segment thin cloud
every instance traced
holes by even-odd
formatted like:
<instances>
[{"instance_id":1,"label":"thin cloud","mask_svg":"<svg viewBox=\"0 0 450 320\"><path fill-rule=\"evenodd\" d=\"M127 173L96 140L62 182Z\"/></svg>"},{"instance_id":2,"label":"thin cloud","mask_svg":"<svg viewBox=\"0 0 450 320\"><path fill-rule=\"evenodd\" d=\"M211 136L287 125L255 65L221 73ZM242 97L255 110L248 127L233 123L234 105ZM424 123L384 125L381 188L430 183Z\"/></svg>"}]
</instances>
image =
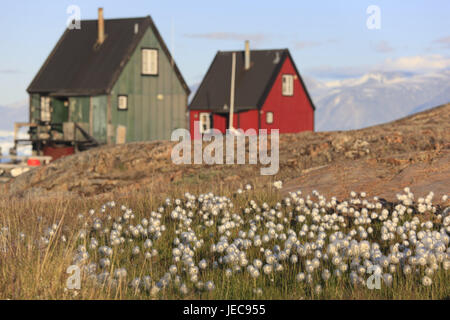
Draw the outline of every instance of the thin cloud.
<instances>
[{"instance_id":1,"label":"thin cloud","mask_svg":"<svg viewBox=\"0 0 450 320\"><path fill-rule=\"evenodd\" d=\"M405 72L414 74L432 72L450 69L450 57L434 54L436 55L409 56L396 58L387 58L381 64L371 65L335 67L327 65L318 66L306 69L305 72L315 77L325 79L338 79L355 78L371 72Z\"/></svg>"},{"instance_id":2,"label":"thin cloud","mask_svg":"<svg viewBox=\"0 0 450 320\"><path fill-rule=\"evenodd\" d=\"M15 74L20 73L22 72L18 69L0 69L0 74Z\"/></svg>"},{"instance_id":3,"label":"thin cloud","mask_svg":"<svg viewBox=\"0 0 450 320\"><path fill-rule=\"evenodd\" d=\"M317 47L323 44L321 42L311 41L299 41L301 42L296 42L294 45L295 49L299 49L300 50L315 47Z\"/></svg>"},{"instance_id":4,"label":"thin cloud","mask_svg":"<svg viewBox=\"0 0 450 320\"><path fill-rule=\"evenodd\" d=\"M298 41L294 43L294 49L300 50L317 47L322 46L328 44L334 44L339 43L339 40L332 38L333 39L329 39L322 41Z\"/></svg>"},{"instance_id":5,"label":"thin cloud","mask_svg":"<svg viewBox=\"0 0 450 320\"><path fill-rule=\"evenodd\" d=\"M214 40L240 41L249 40L255 42L260 42L268 40L271 37L266 34L258 33L245 33L223 32L214 32L210 33L186 34L183 36L190 38L196 38Z\"/></svg>"},{"instance_id":6,"label":"thin cloud","mask_svg":"<svg viewBox=\"0 0 450 320\"><path fill-rule=\"evenodd\" d=\"M362 76L370 68L367 66L343 67L337 67L326 65L321 66L313 67L305 70L306 73L318 78L337 79L350 78Z\"/></svg>"},{"instance_id":7,"label":"thin cloud","mask_svg":"<svg viewBox=\"0 0 450 320\"><path fill-rule=\"evenodd\" d=\"M374 45L374 50L379 53L386 53L393 52L394 50L394 49L388 42L383 40Z\"/></svg>"},{"instance_id":8,"label":"thin cloud","mask_svg":"<svg viewBox=\"0 0 450 320\"><path fill-rule=\"evenodd\" d=\"M443 47L448 48L450 49L450 36L446 36L448 37L443 37L435 40L432 42L439 44L441 44Z\"/></svg>"},{"instance_id":9,"label":"thin cloud","mask_svg":"<svg viewBox=\"0 0 450 320\"><path fill-rule=\"evenodd\" d=\"M398 70L416 72L427 72L443 70L450 68L450 58L440 55L435 54L433 55L402 57L394 59L389 58L385 60L384 64L380 68L387 70Z\"/></svg>"}]
</instances>

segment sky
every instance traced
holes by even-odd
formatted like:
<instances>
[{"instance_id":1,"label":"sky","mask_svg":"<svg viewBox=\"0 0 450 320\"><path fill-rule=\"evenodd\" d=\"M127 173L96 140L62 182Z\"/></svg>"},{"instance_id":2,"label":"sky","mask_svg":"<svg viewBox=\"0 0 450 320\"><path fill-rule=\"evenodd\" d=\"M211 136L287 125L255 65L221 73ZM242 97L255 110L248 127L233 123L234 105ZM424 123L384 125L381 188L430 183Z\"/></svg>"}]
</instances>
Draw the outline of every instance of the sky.
<instances>
[{"instance_id":1,"label":"sky","mask_svg":"<svg viewBox=\"0 0 450 320\"><path fill-rule=\"evenodd\" d=\"M3 2L0 14L0 105L10 105L27 99L26 89L64 31L70 15L67 10L70 5L77 5L80 9L81 19L97 19L97 7L104 7L104 18L137 17L151 15L189 86L194 87L202 80L217 50L243 50L245 40L250 40L251 49L289 48L301 74L310 77L323 80L348 78L375 71L393 71L426 72L450 68L450 0L410 0L406 1L378 0L319 0L315 1L285 0L272 1L258 0L205 1L201 0L125 1L70 0L46 1L18 0ZM379 28L369 29L366 22L374 22L374 11L367 12L368 7L374 5L379 8Z\"/></svg>"}]
</instances>

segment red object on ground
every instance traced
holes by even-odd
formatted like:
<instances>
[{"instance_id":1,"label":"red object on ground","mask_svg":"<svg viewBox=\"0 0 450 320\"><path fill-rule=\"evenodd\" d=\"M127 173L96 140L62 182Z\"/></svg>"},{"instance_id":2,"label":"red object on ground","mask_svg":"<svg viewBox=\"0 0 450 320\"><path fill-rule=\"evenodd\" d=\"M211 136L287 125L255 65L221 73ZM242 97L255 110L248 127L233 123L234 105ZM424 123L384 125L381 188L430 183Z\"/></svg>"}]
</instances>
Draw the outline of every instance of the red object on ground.
<instances>
[{"instance_id":1,"label":"red object on ground","mask_svg":"<svg viewBox=\"0 0 450 320\"><path fill-rule=\"evenodd\" d=\"M69 147L58 147L46 146L43 148L43 152L45 156L51 156L53 161L57 159L65 156L70 155L75 153L75 150L73 146Z\"/></svg>"},{"instance_id":2,"label":"red object on ground","mask_svg":"<svg viewBox=\"0 0 450 320\"><path fill-rule=\"evenodd\" d=\"M30 166L40 166L41 164L40 160L31 158L27 160L27 165Z\"/></svg>"}]
</instances>

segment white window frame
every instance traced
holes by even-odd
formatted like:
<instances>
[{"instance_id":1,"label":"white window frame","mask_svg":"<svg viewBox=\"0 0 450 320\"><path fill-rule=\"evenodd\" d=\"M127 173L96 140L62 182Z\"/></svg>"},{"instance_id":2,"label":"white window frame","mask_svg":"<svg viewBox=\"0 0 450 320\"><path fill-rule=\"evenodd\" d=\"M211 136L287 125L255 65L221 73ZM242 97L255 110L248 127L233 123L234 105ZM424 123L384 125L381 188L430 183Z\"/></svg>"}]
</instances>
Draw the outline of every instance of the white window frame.
<instances>
[{"instance_id":1,"label":"white window frame","mask_svg":"<svg viewBox=\"0 0 450 320\"><path fill-rule=\"evenodd\" d=\"M118 95L118 105L117 103L118 110L128 110L128 96L126 95ZM126 105L123 105L124 104Z\"/></svg>"},{"instance_id":2,"label":"white window frame","mask_svg":"<svg viewBox=\"0 0 450 320\"><path fill-rule=\"evenodd\" d=\"M211 118L210 113L205 112L201 112L199 115L199 132L202 134L208 132L211 128Z\"/></svg>"},{"instance_id":3,"label":"white window frame","mask_svg":"<svg viewBox=\"0 0 450 320\"><path fill-rule=\"evenodd\" d=\"M269 111L270 112L266 112L266 123L269 124L273 124L274 117L273 116L273 112Z\"/></svg>"},{"instance_id":4,"label":"white window frame","mask_svg":"<svg viewBox=\"0 0 450 320\"><path fill-rule=\"evenodd\" d=\"M282 95L285 96L293 96L294 92L294 75L290 74L283 74L282 77Z\"/></svg>"},{"instance_id":5,"label":"white window frame","mask_svg":"<svg viewBox=\"0 0 450 320\"><path fill-rule=\"evenodd\" d=\"M144 75L154 75L152 76L158 75L159 63L159 54L158 49L146 48L142 48L141 51L142 61L141 70L141 74Z\"/></svg>"},{"instance_id":6,"label":"white window frame","mask_svg":"<svg viewBox=\"0 0 450 320\"><path fill-rule=\"evenodd\" d=\"M51 98L48 96L41 96L40 103L40 120L44 122L50 122L51 120Z\"/></svg>"}]
</instances>

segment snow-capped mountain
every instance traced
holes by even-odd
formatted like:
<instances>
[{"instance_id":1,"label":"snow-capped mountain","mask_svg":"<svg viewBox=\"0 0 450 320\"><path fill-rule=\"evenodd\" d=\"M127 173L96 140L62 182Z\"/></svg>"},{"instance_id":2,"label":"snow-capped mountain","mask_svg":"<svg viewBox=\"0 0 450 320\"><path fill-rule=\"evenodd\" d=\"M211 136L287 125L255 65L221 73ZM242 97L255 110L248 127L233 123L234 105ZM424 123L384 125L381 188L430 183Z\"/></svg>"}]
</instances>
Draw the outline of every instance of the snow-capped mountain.
<instances>
[{"instance_id":1,"label":"snow-capped mountain","mask_svg":"<svg viewBox=\"0 0 450 320\"><path fill-rule=\"evenodd\" d=\"M415 74L404 72L375 72L366 74L361 77L327 82L323 82L305 77L305 82L316 106L316 131L342 130L356 129L391 121L450 101L450 70L443 71L426 74Z\"/></svg>"}]
</instances>

